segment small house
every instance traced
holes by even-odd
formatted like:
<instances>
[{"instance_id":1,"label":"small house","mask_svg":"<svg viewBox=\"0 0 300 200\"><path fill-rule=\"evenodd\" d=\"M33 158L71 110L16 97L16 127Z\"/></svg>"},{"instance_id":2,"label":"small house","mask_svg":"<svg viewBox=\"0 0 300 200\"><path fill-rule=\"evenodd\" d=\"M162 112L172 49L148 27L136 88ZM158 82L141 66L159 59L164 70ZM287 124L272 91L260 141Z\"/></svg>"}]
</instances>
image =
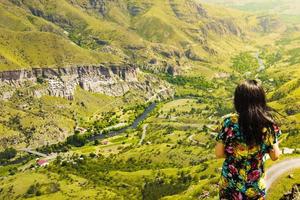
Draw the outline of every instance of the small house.
<instances>
[{"instance_id":1,"label":"small house","mask_svg":"<svg viewBox=\"0 0 300 200\"><path fill-rule=\"evenodd\" d=\"M38 159L37 161L37 165L41 167L43 167L49 165L49 164L48 160L42 159Z\"/></svg>"}]
</instances>

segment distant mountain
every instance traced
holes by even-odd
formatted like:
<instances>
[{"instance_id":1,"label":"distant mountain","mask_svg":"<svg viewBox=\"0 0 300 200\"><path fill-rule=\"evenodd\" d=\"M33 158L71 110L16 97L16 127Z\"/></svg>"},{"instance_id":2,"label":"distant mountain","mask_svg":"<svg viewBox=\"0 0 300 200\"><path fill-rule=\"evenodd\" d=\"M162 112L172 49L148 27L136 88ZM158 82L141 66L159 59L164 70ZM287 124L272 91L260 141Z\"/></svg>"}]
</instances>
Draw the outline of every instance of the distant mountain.
<instances>
[{"instance_id":1,"label":"distant mountain","mask_svg":"<svg viewBox=\"0 0 300 200\"><path fill-rule=\"evenodd\" d=\"M54 67L81 64L96 64L106 62L120 63L125 62L135 63L149 69L165 70L170 66L177 68L188 63L192 66L194 62L208 62L224 57L239 48L241 44L249 40L249 36L258 33L276 31L283 27L282 23L273 16L256 16L230 9L201 3L195 0L145 1L128 0L124 1L118 0L113 1L103 0L53 0L45 1L25 0L1 0L0 5L0 70L36 67Z\"/></svg>"},{"instance_id":2,"label":"distant mountain","mask_svg":"<svg viewBox=\"0 0 300 200\"><path fill-rule=\"evenodd\" d=\"M237 0L204 0L205 2L212 3L221 4L224 6L231 7L237 9L239 9L245 11L249 11L253 12L262 13L276 14L282 17L287 22L295 22L300 21L300 1L298 0L244 0L243 1Z\"/></svg>"}]
</instances>

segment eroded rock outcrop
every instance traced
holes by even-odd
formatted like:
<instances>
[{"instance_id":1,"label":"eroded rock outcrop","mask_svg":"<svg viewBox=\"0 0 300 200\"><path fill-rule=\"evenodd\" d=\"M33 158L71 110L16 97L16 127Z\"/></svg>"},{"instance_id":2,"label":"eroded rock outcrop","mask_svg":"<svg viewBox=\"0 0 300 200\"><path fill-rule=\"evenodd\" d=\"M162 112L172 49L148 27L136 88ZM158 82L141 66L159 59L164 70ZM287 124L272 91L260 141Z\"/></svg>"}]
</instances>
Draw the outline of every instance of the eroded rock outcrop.
<instances>
[{"instance_id":1,"label":"eroded rock outcrop","mask_svg":"<svg viewBox=\"0 0 300 200\"><path fill-rule=\"evenodd\" d=\"M70 100L74 99L75 92L78 87L91 92L105 94L111 96L121 96L130 91L134 94L138 94L139 100L150 101L168 98L174 95L173 91L169 84L149 73L144 73L134 66L130 65L121 65L111 64L106 66L101 64L100 65L76 66L57 68L40 68L5 71L0 72L0 99L13 102L21 102L16 108L26 113L31 105L29 100L22 102L22 98L34 99L33 96L40 97L44 95L48 95L65 98ZM65 123L59 124L55 119L58 115L48 113L41 108L39 114L34 116L35 120L41 120L41 123L32 125L20 123L25 116L19 117L17 116L12 126L10 121L14 120L13 115L9 118L1 121L0 126L5 133L0 135L0 150L12 146L18 148L22 148L28 145L33 148L44 145L46 141L50 143L56 143L64 140L73 133L72 128L75 125L76 117L72 117L67 114L62 117ZM64 105L55 105L65 109ZM128 101L125 96L124 101ZM28 116L31 115L29 110Z\"/></svg>"},{"instance_id":2,"label":"eroded rock outcrop","mask_svg":"<svg viewBox=\"0 0 300 200\"><path fill-rule=\"evenodd\" d=\"M273 16L269 15L265 15L267 16L260 16L256 18L259 20L259 28L256 29L256 31L261 31L267 33L271 32L278 29L283 26L282 22L277 18Z\"/></svg>"},{"instance_id":3,"label":"eroded rock outcrop","mask_svg":"<svg viewBox=\"0 0 300 200\"><path fill-rule=\"evenodd\" d=\"M122 96L131 89L135 89L147 91L152 94L155 89L151 84L151 79L146 82L138 80L138 70L135 66L127 65L122 66L114 65L107 66L101 65L93 65L91 66L76 66L60 68L39 68L18 70L6 71L0 72L0 87L3 87L7 85L13 86L13 88L23 87L27 81L32 82L32 84L44 83L48 86L45 88L33 91L33 95L37 97L44 95L48 95L66 98L72 101L76 87L79 86L85 90L97 93L102 93L111 96ZM0 98L5 99L9 99L13 94L13 90L6 91L1 89Z\"/></svg>"},{"instance_id":4,"label":"eroded rock outcrop","mask_svg":"<svg viewBox=\"0 0 300 200\"><path fill-rule=\"evenodd\" d=\"M208 35L209 31L211 31L217 34L221 35L232 34L236 36L241 37L242 36L242 32L241 28L234 23L231 19L219 19L221 20L217 20L209 22L206 24L201 28L202 33L206 36Z\"/></svg>"}]
</instances>

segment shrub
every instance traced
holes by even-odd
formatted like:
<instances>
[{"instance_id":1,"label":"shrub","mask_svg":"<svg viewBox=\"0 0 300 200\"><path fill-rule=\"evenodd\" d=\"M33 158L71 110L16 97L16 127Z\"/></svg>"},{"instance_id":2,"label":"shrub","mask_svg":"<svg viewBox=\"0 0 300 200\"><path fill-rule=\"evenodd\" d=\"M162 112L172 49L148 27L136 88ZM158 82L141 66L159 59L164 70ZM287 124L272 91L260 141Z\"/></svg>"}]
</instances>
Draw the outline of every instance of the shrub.
<instances>
[{"instance_id":1,"label":"shrub","mask_svg":"<svg viewBox=\"0 0 300 200\"><path fill-rule=\"evenodd\" d=\"M8 148L6 149L2 152L0 152L0 161L3 160L1 161L6 161L11 159L15 157L17 153L17 151L13 148Z\"/></svg>"},{"instance_id":2,"label":"shrub","mask_svg":"<svg viewBox=\"0 0 300 200\"><path fill-rule=\"evenodd\" d=\"M233 63L231 67L236 71L241 73L245 73L245 72L257 69L259 66L258 62L254 56L253 56L248 52L244 52L232 58L232 63Z\"/></svg>"},{"instance_id":3,"label":"shrub","mask_svg":"<svg viewBox=\"0 0 300 200\"><path fill-rule=\"evenodd\" d=\"M100 141L96 139L95 141L94 139L94 145L96 146L100 144L99 142Z\"/></svg>"},{"instance_id":4,"label":"shrub","mask_svg":"<svg viewBox=\"0 0 300 200\"><path fill-rule=\"evenodd\" d=\"M31 185L28 189L25 195L25 197L39 196L43 195L42 194L40 190L40 184L38 183Z\"/></svg>"},{"instance_id":5,"label":"shrub","mask_svg":"<svg viewBox=\"0 0 300 200\"><path fill-rule=\"evenodd\" d=\"M92 152L88 155L92 158L95 158L96 156L96 154Z\"/></svg>"}]
</instances>

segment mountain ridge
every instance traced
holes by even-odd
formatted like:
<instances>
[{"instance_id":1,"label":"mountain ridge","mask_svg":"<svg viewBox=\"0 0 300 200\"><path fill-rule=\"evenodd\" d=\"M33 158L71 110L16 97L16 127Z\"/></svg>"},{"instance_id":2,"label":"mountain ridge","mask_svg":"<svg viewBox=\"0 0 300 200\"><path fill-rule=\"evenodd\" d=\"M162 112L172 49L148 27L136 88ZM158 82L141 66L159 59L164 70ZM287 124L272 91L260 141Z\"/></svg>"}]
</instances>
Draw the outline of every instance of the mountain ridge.
<instances>
[{"instance_id":1,"label":"mountain ridge","mask_svg":"<svg viewBox=\"0 0 300 200\"><path fill-rule=\"evenodd\" d=\"M0 51L2 58L2 71L11 68L19 68L37 66L54 66L74 64L86 64L107 61L124 61L134 63L142 66L149 62L148 58L155 59L176 67L179 59L194 66L194 56L198 62L210 60L211 57L218 58L218 54L228 54L228 52L218 48L221 37L227 37L232 46L238 46L244 43L243 39L250 31L261 31L259 20L244 13L225 9L219 12L219 8L189 0L181 1L149 1L141 3L134 1L86 1L64 0L59 3L54 0L41 2L4 0L0 6L3 10L3 16L11 21L10 25L0 21L0 27L4 28L0 42ZM167 52L173 45L177 47L183 57L179 58L159 54L155 50L159 43ZM27 56L33 54L21 46L28 46L23 38L30 38L27 34L32 34L31 45L37 44L30 50L40 54L40 58ZM6 35L15 36L15 40L19 41L19 46L13 49L21 49L16 52L9 49L16 43L9 40ZM227 43L223 43L224 48L234 52ZM187 51L192 52L193 56L185 56ZM38 42L42 40L49 41L49 44ZM269 27L268 31L277 29L277 27ZM24 36L19 37L20 33L14 31L21 31ZM70 55L66 52L72 52L76 57ZM13 11L17 11L21 14L16 15ZM42 52L44 48L49 54ZM5 33L6 29L13 31ZM38 32L31 33L30 29ZM229 17L224 17L225 12ZM264 26L268 26L267 20ZM51 44L57 44L54 48ZM42 38L35 42L40 36ZM50 35L45 35L48 31ZM235 16L231 12L235 13Z\"/></svg>"}]
</instances>

